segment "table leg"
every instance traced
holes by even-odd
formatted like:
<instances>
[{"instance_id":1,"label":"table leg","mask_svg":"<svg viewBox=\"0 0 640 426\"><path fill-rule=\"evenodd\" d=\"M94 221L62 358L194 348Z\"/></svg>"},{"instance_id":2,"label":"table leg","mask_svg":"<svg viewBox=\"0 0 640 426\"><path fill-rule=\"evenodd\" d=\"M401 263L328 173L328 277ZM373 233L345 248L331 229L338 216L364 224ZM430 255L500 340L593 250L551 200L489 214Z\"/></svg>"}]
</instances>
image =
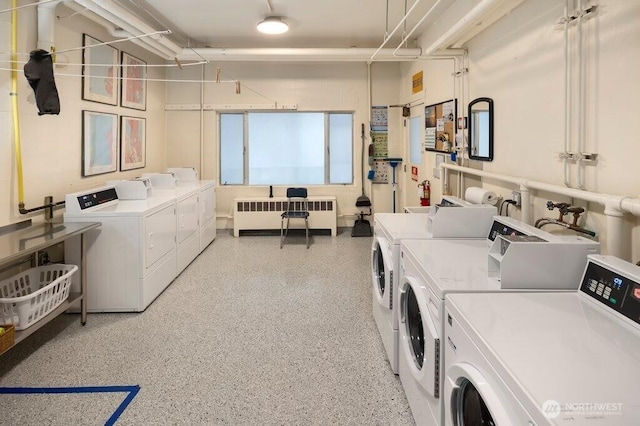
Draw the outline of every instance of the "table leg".
<instances>
[{"instance_id":1,"label":"table leg","mask_svg":"<svg viewBox=\"0 0 640 426\"><path fill-rule=\"evenodd\" d=\"M86 248L85 235L83 232L80 236L81 265L80 285L81 289L82 296L81 301L81 323L83 326L86 325L87 319L87 287L86 278L87 274L86 261Z\"/></svg>"}]
</instances>

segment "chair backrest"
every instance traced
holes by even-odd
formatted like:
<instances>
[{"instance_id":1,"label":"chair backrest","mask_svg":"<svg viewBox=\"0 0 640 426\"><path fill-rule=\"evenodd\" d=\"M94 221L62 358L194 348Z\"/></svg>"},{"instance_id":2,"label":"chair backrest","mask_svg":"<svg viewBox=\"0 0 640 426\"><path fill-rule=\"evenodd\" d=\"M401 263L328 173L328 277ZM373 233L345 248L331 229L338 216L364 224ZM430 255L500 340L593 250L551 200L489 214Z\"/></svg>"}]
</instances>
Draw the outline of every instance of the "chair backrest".
<instances>
[{"instance_id":1,"label":"chair backrest","mask_svg":"<svg viewBox=\"0 0 640 426\"><path fill-rule=\"evenodd\" d=\"M286 194L287 198L307 198L307 189L305 188L287 188Z\"/></svg>"},{"instance_id":2,"label":"chair backrest","mask_svg":"<svg viewBox=\"0 0 640 426\"><path fill-rule=\"evenodd\" d=\"M308 212L307 188L287 188L286 194L289 200L287 204L286 211ZM294 199L300 199L296 201Z\"/></svg>"}]
</instances>

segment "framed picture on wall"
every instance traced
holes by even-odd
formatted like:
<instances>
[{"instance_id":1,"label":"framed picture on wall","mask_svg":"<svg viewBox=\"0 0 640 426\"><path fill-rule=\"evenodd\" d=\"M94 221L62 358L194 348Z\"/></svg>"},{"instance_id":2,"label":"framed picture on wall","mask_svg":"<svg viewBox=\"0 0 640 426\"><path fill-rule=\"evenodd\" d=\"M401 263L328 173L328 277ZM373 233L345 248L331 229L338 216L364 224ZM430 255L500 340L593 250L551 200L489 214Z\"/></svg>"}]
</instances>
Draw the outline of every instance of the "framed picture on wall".
<instances>
[{"instance_id":1,"label":"framed picture on wall","mask_svg":"<svg viewBox=\"0 0 640 426\"><path fill-rule=\"evenodd\" d=\"M146 163L146 136L145 119L141 118L121 116L120 158L120 171L136 169L145 167Z\"/></svg>"},{"instance_id":2,"label":"framed picture on wall","mask_svg":"<svg viewBox=\"0 0 640 426\"><path fill-rule=\"evenodd\" d=\"M82 170L82 176L89 176L117 171L117 148L118 122L116 114L112 114L85 110L82 112L83 116L82 125L83 129Z\"/></svg>"},{"instance_id":3,"label":"framed picture on wall","mask_svg":"<svg viewBox=\"0 0 640 426\"><path fill-rule=\"evenodd\" d=\"M146 101L147 67L147 63L122 51L122 83L121 106L141 110L146 110Z\"/></svg>"},{"instance_id":4,"label":"framed picture on wall","mask_svg":"<svg viewBox=\"0 0 640 426\"><path fill-rule=\"evenodd\" d=\"M112 105L118 105L118 50L108 45L104 45L98 40L86 34L83 34L83 53L82 78L83 82L82 87L82 99Z\"/></svg>"}]
</instances>

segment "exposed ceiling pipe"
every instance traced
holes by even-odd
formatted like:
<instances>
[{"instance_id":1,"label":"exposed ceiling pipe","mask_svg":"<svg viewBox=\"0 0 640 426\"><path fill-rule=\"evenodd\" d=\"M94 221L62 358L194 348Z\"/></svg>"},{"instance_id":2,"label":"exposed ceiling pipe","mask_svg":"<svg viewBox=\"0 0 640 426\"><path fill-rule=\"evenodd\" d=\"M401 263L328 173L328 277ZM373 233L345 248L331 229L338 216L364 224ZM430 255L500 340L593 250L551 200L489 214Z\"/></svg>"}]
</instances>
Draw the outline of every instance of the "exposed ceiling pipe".
<instances>
[{"instance_id":1,"label":"exposed ceiling pipe","mask_svg":"<svg viewBox=\"0 0 640 426\"><path fill-rule=\"evenodd\" d=\"M117 38L128 38L132 36L132 34L118 27L113 23L80 5L74 1L65 1L64 5L105 28L112 37ZM130 39L131 42L160 57L166 57L167 53L166 51L161 51L147 43L142 39Z\"/></svg>"},{"instance_id":2,"label":"exposed ceiling pipe","mask_svg":"<svg viewBox=\"0 0 640 426\"><path fill-rule=\"evenodd\" d=\"M100 0L73 0L96 14L135 36L154 32L157 30L150 26L140 19L135 16L125 9L111 2L107 2ZM174 59L178 53L182 51L181 47L161 35L150 36L140 40L144 43L149 45L157 51L162 52L161 58L170 59Z\"/></svg>"},{"instance_id":3,"label":"exposed ceiling pipe","mask_svg":"<svg viewBox=\"0 0 640 426\"><path fill-rule=\"evenodd\" d=\"M501 16L507 13L523 1L521 0L482 0L462 18L458 22L453 25L439 38L425 50L424 55L428 56L441 49L446 49L452 46L460 40L470 29L474 28L478 32L485 28L491 23L496 21ZM488 21L485 18L496 8L506 3L508 3L501 12L503 13L491 17Z\"/></svg>"},{"instance_id":4,"label":"exposed ceiling pipe","mask_svg":"<svg viewBox=\"0 0 640 426\"><path fill-rule=\"evenodd\" d=\"M427 19L434 13L440 11L441 7L443 9L449 7L453 0L437 0L429 10L425 14L415 25L409 32L408 34L404 34L401 41L393 52L394 56L396 56L397 52L401 49L402 45L407 42L409 38L420 26Z\"/></svg>"},{"instance_id":5,"label":"exposed ceiling pipe","mask_svg":"<svg viewBox=\"0 0 640 426\"><path fill-rule=\"evenodd\" d=\"M376 61L390 61L417 60L421 55L421 48L401 49L402 57L393 56L393 49L353 48L197 48L195 49L185 49L176 57L180 60L200 60L204 58L208 60L225 61L266 61L270 60L289 61L326 61L349 62L369 62L375 50L381 57Z\"/></svg>"},{"instance_id":6,"label":"exposed ceiling pipe","mask_svg":"<svg viewBox=\"0 0 640 426\"><path fill-rule=\"evenodd\" d=\"M55 10L62 1L44 2L40 0L40 4L37 7L37 19L38 33L37 48L52 53L55 51L55 27L56 17Z\"/></svg>"},{"instance_id":7,"label":"exposed ceiling pipe","mask_svg":"<svg viewBox=\"0 0 640 426\"><path fill-rule=\"evenodd\" d=\"M390 39L406 20L410 16L413 11L419 4L423 0L417 0L409 10L392 31L389 35L386 34L382 44L378 48L370 57L369 60L373 61L380 60L375 57L382 51L384 47ZM388 11L387 14L388 16Z\"/></svg>"}]
</instances>

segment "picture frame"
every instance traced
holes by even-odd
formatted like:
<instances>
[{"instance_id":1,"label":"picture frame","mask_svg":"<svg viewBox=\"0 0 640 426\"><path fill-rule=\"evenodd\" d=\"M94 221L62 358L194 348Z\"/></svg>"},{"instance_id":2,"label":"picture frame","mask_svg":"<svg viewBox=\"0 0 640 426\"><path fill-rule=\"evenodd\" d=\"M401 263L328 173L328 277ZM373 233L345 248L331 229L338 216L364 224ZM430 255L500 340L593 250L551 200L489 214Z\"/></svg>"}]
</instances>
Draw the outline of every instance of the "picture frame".
<instances>
[{"instance_id":1,"label":"picture frame","mask_svg":"<svg viewBox=\"0 0 640 426\"><path fill-rule=\"evenodd\" d=\"M121 96L121 106L139 110L146 110L147 84L147 63L123 51L121 54L122 75Z\"/></svg>"},{"instance_id":2,"label":"picture frame","mask_svg":"<svg viewBox=\"0 0 640 426\"><path fill-rule=\"evenodd\" d=\"M118 145L117 141L118 131L118 115L102 112L83 110L82 129L83 134L82 157L82 176L84 177L113 172L117 171L117 153Z\"/></svg>"},{"instance_id":3,"label":"picture frame","mask_svg":"<svg viewBox=\"0 0 640 426\"><path fill-rule=\"evenodd\" d=\"M99 40L92 37L87 34L83 34L82 89L82 99L94 102L117 106L118 102L118 83L119 79L118 70L118 50L109 45L105 45Z\"/></svg>"},{"instance_id":4,"label":"picture frame","mask_svg":"<svg viewBox=\"0 0 640 426\"><path fill-rule=\"evenodd\" d=\"M146 164L146 121L144 118L121 116L121 121L120 130L121 134L120 141L120 171L123 171L144 168Z\"/></svg>"},{"instance_id":5,"label":"picture frame","mask_svg":"<svg viewBox=\"0 0 640 426\"><path fill-rule=\"evenodd\" d=\"M430 105L425 106L425 136L424 147L425 151L448 153L455 151L455 142L457 115L457 99L450 99L445 101Z\"/></svg>"}]
</instances>

